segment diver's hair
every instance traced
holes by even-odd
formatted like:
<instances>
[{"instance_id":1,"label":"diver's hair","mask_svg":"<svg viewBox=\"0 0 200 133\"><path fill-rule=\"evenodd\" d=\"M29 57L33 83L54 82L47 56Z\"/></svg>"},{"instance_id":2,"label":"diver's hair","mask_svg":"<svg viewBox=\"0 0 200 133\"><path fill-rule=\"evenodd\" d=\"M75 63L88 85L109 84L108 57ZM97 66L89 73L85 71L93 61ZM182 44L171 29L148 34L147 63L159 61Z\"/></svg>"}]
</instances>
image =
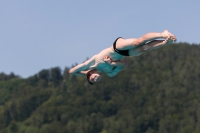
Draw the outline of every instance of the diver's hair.
<instances>
[{"instance_id":1,"label":"diver's hair","mask_svg":"<svg viewBox=\"0 0 200 133\"><path fill-rule=\"evenodd\" d=\"M94 83L90 82L90 76L92 75L91 72L93 70L91 70L87 72L86 77L87 75L87 80L90 85L94 85Z\"/></svg>"}]
</instances>

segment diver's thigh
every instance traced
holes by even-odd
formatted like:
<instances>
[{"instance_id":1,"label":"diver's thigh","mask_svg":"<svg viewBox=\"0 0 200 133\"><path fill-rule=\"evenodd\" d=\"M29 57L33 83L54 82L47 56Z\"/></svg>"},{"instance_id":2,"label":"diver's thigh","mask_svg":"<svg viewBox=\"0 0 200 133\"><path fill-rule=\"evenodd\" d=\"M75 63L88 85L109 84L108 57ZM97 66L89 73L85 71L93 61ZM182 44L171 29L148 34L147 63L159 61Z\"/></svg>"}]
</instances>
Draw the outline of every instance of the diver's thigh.
<instances>
[{"instance_id":1,"label":"diver's thigh","mask_svg":"<svg viewBox=\"0 0 200 133\"><path fill-rule=\"evenodd\" d=\"M133 43L136 39L135 38L125 39L121 38L117 40L116 44L116 48L119 50L126 50L131 49L136 47L137 46L133 45Z\"/></svg>"}]
</instances>

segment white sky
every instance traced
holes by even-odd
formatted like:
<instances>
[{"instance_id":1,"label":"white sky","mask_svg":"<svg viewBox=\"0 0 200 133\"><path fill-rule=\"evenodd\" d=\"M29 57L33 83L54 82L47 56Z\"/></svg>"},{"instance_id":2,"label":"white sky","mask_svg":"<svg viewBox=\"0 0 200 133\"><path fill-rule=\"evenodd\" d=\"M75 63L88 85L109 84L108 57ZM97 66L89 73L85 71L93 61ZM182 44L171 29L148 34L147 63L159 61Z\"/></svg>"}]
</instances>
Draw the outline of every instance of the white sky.
<instances>
[{"instance_id":1,"label":"white sky","mask_svg":"<svg viewBox=\"0 0 200 133\"><path fill-rule=\"evenodd\" d=\"M87 57L91 57L99 52L103 49L111 46L115 39L120 36L127 38L137 38L148 32L160 32L167 29L177 36L178 42L184 42L200 44L200 0L195 0L191 1L187 0L169 0L165 1L157 0L146 1L136 0L103 0L99 1L89 0L56 0L17 0L0 0L0 71L8 74L12 72L25 78L34 75L43 69L47 69L58 66L63 70L66 67L71 67L72 64L78 63L82 63Z\"/></svg>"}]
</instances>

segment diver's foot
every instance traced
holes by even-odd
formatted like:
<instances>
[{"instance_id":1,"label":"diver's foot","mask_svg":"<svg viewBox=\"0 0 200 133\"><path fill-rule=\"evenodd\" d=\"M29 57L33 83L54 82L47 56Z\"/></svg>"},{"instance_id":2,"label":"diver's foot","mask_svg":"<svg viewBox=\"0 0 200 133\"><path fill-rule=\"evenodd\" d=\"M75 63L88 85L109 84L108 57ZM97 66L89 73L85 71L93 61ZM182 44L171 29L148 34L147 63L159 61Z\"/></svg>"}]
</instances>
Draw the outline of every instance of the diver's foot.
<instances>
[{"instance_id":1,"label":"diver's foot","mask_svg":"<svg viewBox=\"0 0 200 133\"><path fill-rule=\"evenodd\" d=\"M174 41L173 42L177 41L176 40L176 37L171 33L167 30L166 30L162 32L162 37L166 39L169 38Z\"/></svg>"}]
</instances>

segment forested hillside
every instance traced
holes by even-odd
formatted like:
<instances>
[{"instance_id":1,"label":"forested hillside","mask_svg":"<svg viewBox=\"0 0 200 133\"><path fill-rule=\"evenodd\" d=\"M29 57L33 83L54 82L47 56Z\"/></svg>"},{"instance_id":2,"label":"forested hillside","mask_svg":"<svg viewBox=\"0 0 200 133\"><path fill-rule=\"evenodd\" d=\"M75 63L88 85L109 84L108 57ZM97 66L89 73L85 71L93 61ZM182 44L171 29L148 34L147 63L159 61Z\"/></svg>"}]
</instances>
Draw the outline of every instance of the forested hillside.
<instances>
[{"instance_id":1,"label":"forested hillside","mask_svg":"<svg viewBox=\"0 0 200 133\"><path fill-rule=\"evenodd\" d=\"M13 73L9 74L0 73L0 133L200 133L200 45L190 45L186 43L179 43L166 46L143 54L137 57L126 58L128 62L128 66L115 77L109 78L104 74L102 80L97 84L93 86L88 84L85 77L76 77L68 74L69 69L62 70L58 67L42 70L36 74L26 79L21 78Z\"/></svg>"}]
</instances>

